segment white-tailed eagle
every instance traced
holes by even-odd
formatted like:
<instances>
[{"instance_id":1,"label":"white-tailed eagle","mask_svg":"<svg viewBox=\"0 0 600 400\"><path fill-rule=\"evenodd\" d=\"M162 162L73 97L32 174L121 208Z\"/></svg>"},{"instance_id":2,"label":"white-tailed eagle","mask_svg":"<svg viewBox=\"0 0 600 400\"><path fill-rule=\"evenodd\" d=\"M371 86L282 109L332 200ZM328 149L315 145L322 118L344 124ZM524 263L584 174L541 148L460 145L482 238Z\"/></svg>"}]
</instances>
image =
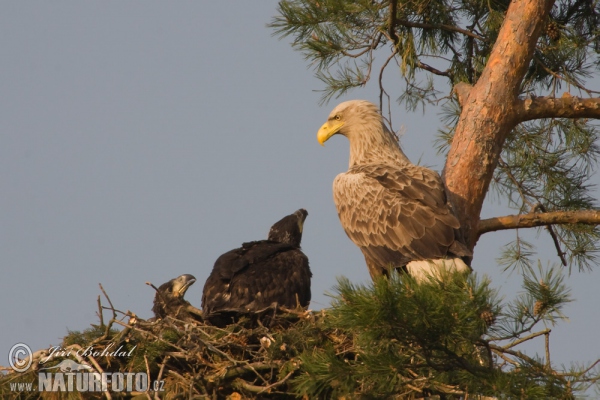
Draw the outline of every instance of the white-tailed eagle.
<instances>
[{"instance_id":1,"label":"white-tailed eagle","mask_svg":"<svg viewBox=\"0 0 600 400\"><path fill-rule=\"evenodd\" d=\"M220 256L215 263L212 272L206 282L203 290L202 307L206 319L218 325L232 322L236 315L251 312L257 312L273 306L286 308L307 307L311 298L310 282L312 275L307 257L300 248L304 221L308 214L306 210L301 209L283 218L271 227L267 240L243 243L242 247L230 251Z\"/></svg>"},{"instance_id":2,"label":"white-tailed eagle","mask_svg":"<svg viewBox=\"0 0 600 400\"><path fill-rule=\"evenodd\" d=\"M372 278L386 274L389 268L406 269L416 280L423 280L426 275L435 275L440 268L467 272L471 270L467 263L472 252L459 240L459 222L448 205L442 181L437 173L427 168L412 164L401 149L396 138L387 128L376 106L368 101L354 100L341 103L330 114L327 121L318 131L317 138L321 145L335 134L345 135L350 144L349 170L335 177L333 185L333 196L341 223L347 235L362 251Z\"/></svg>"},{"instance_id":3,"label":"white-tailed eagle","mask_svg":"<svg viewBox=\"0 0 600 400\"><path fill-rule=\"evenodd\" d=\"M155 295L152 311L155 313L155 319L163 319L168 315L174 318L181 319L188 319L189 315L186 308L191 304L188 301L184 300L184 296L189 287L197 281L193 275L185 274L160 285Z\"/></svg>"}]
</instances>

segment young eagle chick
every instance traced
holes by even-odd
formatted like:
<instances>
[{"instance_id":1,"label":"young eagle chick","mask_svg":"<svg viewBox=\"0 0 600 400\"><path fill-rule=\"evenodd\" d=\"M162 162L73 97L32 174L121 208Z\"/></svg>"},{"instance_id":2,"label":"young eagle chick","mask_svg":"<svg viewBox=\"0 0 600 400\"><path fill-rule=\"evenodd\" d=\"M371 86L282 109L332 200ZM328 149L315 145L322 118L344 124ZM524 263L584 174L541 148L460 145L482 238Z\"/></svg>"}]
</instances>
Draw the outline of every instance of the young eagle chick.
<instances>
[{"instance_id":1,"label":"young eagle chick","mask_svg":"<svg viewBox=\"0 0 600 400\"><path fill-rule=\"evenodd\" d=\"M206 282L203 290L202 307L205 318L214 323L221 316L260 311L271 306L276 306L288 308L307 307L311 298L310 281L312 276L307 257L300 249L303 225L308 214L306 210L301 209L285 217L273 225L266 240L243 243L242 247L230 251L220 256L215 263L212 272Z\"/></svg>"},{"instance_id":2,"label":"young eagle chick","mask_svg":"<svg viewBox=\"0 0 600 400\"><path fill-rule=\"evenodd\" d=\"M427 280L428 275L439 276L440 270L470 272L471 268L467 264L472 253L461 241L459 233L460 225L447 201L443 183L439 175L430 169L412 164L401 149L395 136L387 129L377 107L368 101L354 100L341 103L330 114L327 121L318 131L317 138L321 146L335 134L344 135L350 142L349 168L347 172L339 174L333 182L333 196L340 221L347 235L361 250L372 278L386 274L389 268L405 269L418 281Z\"/></svg>"},{"instance_id":3,"label":"young eagle chick","mask_svg":"<svg viewBox=\"0 0 600 400\"><path fill-rule=\"evenodd\" d=\"M189 287L196 282L196 278L192 275L188 274L184 274L167 282L162 284L158 289L155 295L152 311L154 312L156 319L164 319L167 315L179 319L186 319L187 315L186 307L190 304L188 301L184 300L184 295Z\"/></svg>"}]
</instances>

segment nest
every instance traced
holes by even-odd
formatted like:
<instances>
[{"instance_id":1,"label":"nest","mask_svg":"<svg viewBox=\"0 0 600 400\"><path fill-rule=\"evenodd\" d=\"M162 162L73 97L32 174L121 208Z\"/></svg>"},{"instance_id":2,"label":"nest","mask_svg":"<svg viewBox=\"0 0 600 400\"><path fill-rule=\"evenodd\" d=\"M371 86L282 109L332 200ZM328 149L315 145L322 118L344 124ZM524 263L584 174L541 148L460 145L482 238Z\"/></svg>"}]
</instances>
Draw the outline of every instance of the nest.
<instances>
[{"instance_id":1,"label":"nest","mask_svg":"<svg viewBox=\"0 0 600 400\"><path fill-rule=\"evenodd\" d=\"M31 366L24 374L5 368L9 373L0 378L0 397L5 398L128 398L139 395L143 398L185 399L297 398L290 383L300 372L301 360L297 357L310 346L319 346L319 342L328 338L322 325L324 313L299 310L266 309L261 312L242 316L236 322L221 328L201 320L201 312L191 306L176 315L185 319L170 316L157 320L143 320L130 311L124 312L115 309L104 291L111 307L103 307L98 299L100 323L82 332L70 332L59 347L36 351L31 358ZM74 359L77 363L89 366L95 372L145 372L150 383L147 391L122 393L107 391L102 393L52 392L37 392L38 374L42 369L52 368L66 359ZM33 382L35 392L11 393L10 382ZM103 322L102 310L112 311L112 317L108 323Z\"/></svg>"}]
</instances>

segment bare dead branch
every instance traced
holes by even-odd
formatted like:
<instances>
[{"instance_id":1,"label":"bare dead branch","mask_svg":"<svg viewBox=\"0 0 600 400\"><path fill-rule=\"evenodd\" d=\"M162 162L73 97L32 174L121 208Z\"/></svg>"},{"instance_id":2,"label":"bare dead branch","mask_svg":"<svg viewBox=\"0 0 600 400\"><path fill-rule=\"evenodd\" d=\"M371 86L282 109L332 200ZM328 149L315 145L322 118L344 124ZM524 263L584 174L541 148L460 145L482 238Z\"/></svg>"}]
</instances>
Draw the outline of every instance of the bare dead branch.
<instances>
[{"instance_id":1,"label":"bare dead branch","mask_svg":"<svg viewBox=\"0 0 600 400\"><path fill-rule=\"evenodd\" d=\"M113 311L113 319L116 319L117 317L115 310L115 309L110 298L107 294L102 285L102 284L99 283L99 286L102 292L109 303L112 311Z\"/></svg>"},{"instance_id":2,"label":"bare dead branch","mask_svg":"<svg viewBox=\"0 0 600 400\"><path fill-rule=\"evenodd\" d=\"M150 286L157 292L158 292L158 288L150 282L145 282L146 285Z\"/></svg>"},{"instance_id":3,"label":"bare dead branch","mask_svg":"<svg viewBox=\"0 0 600 400\"><path fill-rule=\"evenodd\" d=\"M600 98L589 98L585 99L570 95L566 91L561 98L545 97L532 97L522 100L517 100L515 107L517 118L520 122L543 118L600 118Z\"/></svg>"},{"instance_id":4,"label":"bare dead branch","mask_svg":"<svg viewBox=\"0 0 600 400\"><path fill-rule=\"evenodd\" d=\"M539 362L519 351L507 349L497 345L489 344L490 348L497 354L502 353L511 355L519 358L528 362L533 366L537 366L539 369L543 369L543 366Z\"/></svg>"},{"instance_id":5,"label":"bare dead branch","mask_svg":"<svg viewBox=\"0 0 600 400\"><path fill-rule=\"evenodd\" d=\"M550 329L545 329L541 331L533 333L527 336L520 339L514 341L503 347L505 349L509 349L518 345L522 343L530 340L536 337L543 335L549 334L551 331Z\"/></svg>"},{"instance_id":6,"label":"bare dead branch","mask_svg":"<svg viewBox=\"0 0 600 400\"><path fill-rule=\"evenodd\" d=\"M98 309L98 316L100 320L100 326L104 326L103 311L102 312L103 308L101 302L101 297L99 294L97 299Z\"/></svg>"},{"instance_id":7,"label":"bare dead branch","mask_svg":"<svg viewBox=\"0 0 600 400\"><path fill-rule=\"evenodd\" d=\"M552 239L557 252L557 254L561 261L562 265L566 267L568 264L566 259L565 256L566 253L562 251L559 240L558 236L555 231L552 225L547 225L546 228L548 231ZM543 212L547 212L547 211L543 205L544 204L538 203L536 207L540 209Z\"/></svg>"},{"instance_id":8,"label":"bare dead branch","mask_svg":"<svg viewBox=\"0 0 600 400\"><path fill-rule=\"evenodd\" d=\"M422 61L417 61L416 65L417 67L427 71L436 75L443 76L450 78L450 74L449 70L445 71L442 71L435 68L427 64L420 62Z\"/></svg>"},{"instance_id":9,"label":"bare dead branch","mask_svg":"<svg viewBox=\"0 0 600 400\"><path fill-rule=\"evenodd\" d=\"M269 392L270 390L280 386L288 380L295 372L295 370L293 370L279 381L272 384L266 386L262 386L252 385L240 378L236 379L233 383L234 385L244 389L250 392L260 394L265 392Z\"/></svg>"},{"instance_id":10,"label":"bare dead branch","mask_svg":"<svg viewBox=\"0 0 600 400\"><path fill-rule=\"evenodd\" d=\"M550 333L549 331L545 333L545 347L546 363L546 367L549 371L551 369L550 350L550 346L549 341Z\"/></svg>"},{"instance_id":11,"label":"bare dead branch","mask_svg":"<svg viewBox=\"0 0 600 400\"><path fill-rule=\"evenodd\" d=\"M165 366L167 365L167 361L169 361L170 356L165 356L165 358L163 358L163 361L161 365L160 363L160 370L158 371L158 375L156 378L156 380L160 382L162 379L163 373L165 370ZM160 395L159 397L158 392L154 392L154 400L160 400ZM150 374L147 375L150 376Z\"/></svg>"},{"instance_id":12,"label":"bare dead branch","mask_svg":"<svg viewBox=\"0 0 600 400\"><path fill-rule=\"evenodd\" d=\"M79 353L79 351L84 349L80 345L74 344L68 347L70 348L78 350L70 355L76 358L79 363L87 365L88 364ZM86 357L89 361L89 363L93 365L97 372L101 374L105 372L104 371L97 361L93 356L88 354ZM104 394L108 400L113 399L110 393L107 389Z\"/></svg>"},{"instance_id":13,"label":"bare dead branch","mask_svg":"<svg viewBox=\"0 0 600 400\"><path fill-rule=\"evenodd\" d=\"M391 60L397 55L397 49L394 49L390 55L384 63L380 70L378 80L380 91L379 99L380 105L380 110L383 111L382 109L383 105L383 94L386 94L388 97L388 106L389 104L389 96L385 90L383 86L383 74L385 69L388 65ZM391 118L389 118L388 123L390 124L390 128L393 133L393 129L391 126Z\"/></svg>"},{"instance_id":14,"label":"bare dead branch","mask_svg":"<svg viewBox=\"0 0 600 400\"><path fill-rule=\"evenodd\" d=\"M600 210L579 210L577 211L558 211L543 213L534 213L497 217L481 220L478 227L478 236L490 232L504 230L522 228L528 228L558 224L575 224L600 225Z\"/></svg>"}]
</instances>

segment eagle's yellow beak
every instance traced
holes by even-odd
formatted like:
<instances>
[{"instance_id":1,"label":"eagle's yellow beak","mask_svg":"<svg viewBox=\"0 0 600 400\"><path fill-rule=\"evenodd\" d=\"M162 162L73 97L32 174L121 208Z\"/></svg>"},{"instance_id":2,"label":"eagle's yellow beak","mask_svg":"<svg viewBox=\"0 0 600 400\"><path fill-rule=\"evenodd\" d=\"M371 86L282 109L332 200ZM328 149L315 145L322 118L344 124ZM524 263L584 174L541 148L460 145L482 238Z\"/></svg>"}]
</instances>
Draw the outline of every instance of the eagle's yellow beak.
<instances>
[{"instance_id":1,"label":"eagle's yellow beak","mask_svg":"<svg viewBox=\"0 0 600 400\"><path fill-rule=\"evenodd\" d=\"M344 122L337 120L331 120L324 123L317 133L317 139L319 143L323 146L326 141L332 136L338 132L343 126Z\"/></svg>"}]
</instances>

